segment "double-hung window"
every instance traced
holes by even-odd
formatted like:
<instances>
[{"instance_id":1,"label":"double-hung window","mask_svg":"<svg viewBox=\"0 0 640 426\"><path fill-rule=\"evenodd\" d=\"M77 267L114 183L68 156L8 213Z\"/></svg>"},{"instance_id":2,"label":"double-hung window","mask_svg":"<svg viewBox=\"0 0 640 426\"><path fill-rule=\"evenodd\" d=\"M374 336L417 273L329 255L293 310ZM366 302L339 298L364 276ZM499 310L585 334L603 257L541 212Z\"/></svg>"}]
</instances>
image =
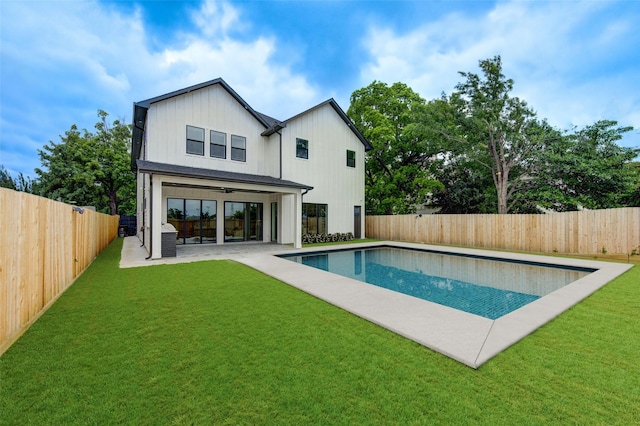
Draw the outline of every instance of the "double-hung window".
<instances>
[{"instance_id":1,"label":"double-hung window","mask_svg":"<svg viewBox=\"0 0 640 426\"><path fill-rule=\"evenodd\" d=\"M308 140L299 138L296 138L296 156L297 158L308 159L308 144L309 144Z\"/></svg>"},{"instance_id":2,"label":"double-hung window","mask_svg":"<svg viewBox=\"0 0 640 426\"><path fill-rule=\"evenodd\" d=\"M192 126L187 126L187 135L186 152L189 154L204 155L204 148L205 132L203 128L196 127Z\"/></svg>"},{"instance_id":3,"label":"double-hung window","mask_svg":"<svg viewBox=\"0 0 640 426\"><path fill-rule=\"evenodd\" d=\"M210 156L217 158L226 159L226 133L210 130Z\"/></svg>"},{"instance_id":4,"label":"double-hung window","mask_svg":"<svg viewBox=\"0 0 640 426\"><path fill-rule=\"evenodd\" d=\"M347 155L346 160L346 165L349 167L355 168L356 164L356 155L355 151L348 150L346 151Z\"/></svg>"},{"instance_id":5,"label":"double-hung window","mask_svg":"<svg viewBox=\"0 0 640 426\"><path fill-rule=\"evenodd\" d=\"M231 135L231 160L246 162L246 138L241 136Z\"/></svg>"}]
</instances>

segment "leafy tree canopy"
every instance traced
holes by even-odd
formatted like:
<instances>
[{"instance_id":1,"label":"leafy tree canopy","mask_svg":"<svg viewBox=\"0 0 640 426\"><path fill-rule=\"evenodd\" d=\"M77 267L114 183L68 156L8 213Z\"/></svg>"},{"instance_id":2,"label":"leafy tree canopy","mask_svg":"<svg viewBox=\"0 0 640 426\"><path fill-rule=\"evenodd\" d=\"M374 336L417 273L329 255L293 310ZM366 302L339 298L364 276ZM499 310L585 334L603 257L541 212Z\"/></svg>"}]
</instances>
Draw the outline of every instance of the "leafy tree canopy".
<instances>
[{"instance_id":1,"label":"leafy tree canopy","mask_svg":"<svg viewBox=\"0 0 640 426\"><path fill-rule=\"evenodd\" d=\"M390 86L377 82L353 93L349 113L358 128L373 144L374 150L367 154L367 202L370 212L376 214L407 213L418 204L429 201L444 213L535 213L548 209L557 211L606 208L640 204L640 169L633 162L640 150L620 147L616 144L631 127L619 127L615 121L602 120L581 129L562 131L541 120L526 102L511 94L515 82L503 74L501 56L479 61L481 73L461 72L464 81L458 84L452 94L427 102L401 82Z\"/></svg>"},{"instance_id":2,"label":"leafy tree canopy","mask_svg":"<svg viewBox=\"0 0 640 426\"><path fill-rule=\"evenodd\" d=\"M457 137L465 151L464 155L483 165L489 172L496 192L497 212L503 214L515 210L527 210L526 191L536 184L537 179L538 165L534 160L538 157L537 153L544 148L545 144L559 136L558 132L545 122L538 120L535 113L525 101L511 95L514 83L512 79L507 79L502 72L502 63L499 55L491 59L479 61L483 76L468 72L459 73L467 79L456 86L457 91L452 94L450 100L461 116L460 131Z\"/></svg>"},{"instance_id":3,"label":"leafy tree canopy","mask_svg":"<svg viewBox=\"0 0 640 426\"><path fill-rule=\"evenodd\" d=\"M549 144L542 154L544 174L539 193L538 203L542 206L559 211L575 210L581 207L595 209L621 207L632 204L633 192L640 185L638 168L633 166L632 160L640 153L638 149L621 147L616 143L633 127L619 127L616 121L602 120L582 129L571 132Z\"/></svg>"},{"instance_id":4,"label":"leafy tree canopy","mask_svg":"<svg viewBox=\"0 0 640 426\"><path fill-rule=\"evenodd\" d=\"M108 114L100 109L98 113L99 120L95 127L95 132L90 132L85 129L80 132L75 124L61 138L59 144L51 141L39 151L42 167L35 170L38 178L34 186L34 193L50 198L83 205L95 206L97 211L112 214L135 214L135 177L130 168L130 150L131 132L129 126L115 120L110 124L107 120Z\"/></svg>"},{"instance_id":5,"label":"leafy tree canopy","mask_svg":"<svg viewBox=\"0 0 640 426\"><path fill-rule=\"evenodd\" d=\"M373 149L367 153L365 180L368 212L376 214L407 213L413 212L418 204L424 203L432 192L441 186L428 172L438 150L432 145L432 141L428 136L430 127L416 118L425 114L426 102L416 93L403 83L396 83L391 86L375 81L368 86L354 92L351 97L351 104L347 113L361 133L372 143Z\"/></svg>"}]
</instances>

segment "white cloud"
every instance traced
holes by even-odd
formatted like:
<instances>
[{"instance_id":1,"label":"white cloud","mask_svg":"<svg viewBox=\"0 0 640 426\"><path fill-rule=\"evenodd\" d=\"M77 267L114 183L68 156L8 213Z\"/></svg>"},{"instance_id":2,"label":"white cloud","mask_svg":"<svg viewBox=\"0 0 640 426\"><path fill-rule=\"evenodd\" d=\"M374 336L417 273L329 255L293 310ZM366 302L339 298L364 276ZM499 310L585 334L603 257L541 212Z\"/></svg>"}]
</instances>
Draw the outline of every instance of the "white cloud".
<instances>
[{"instance_id":1,"label":"white cloud","mask_svg":"<svg viewBox=\"0 0 640 426\"><path fill-rule=\"evenodd\" d=\"M250 25L242 22L240 10L225 2L208 0L190 15L200 31L195 33L182 34L183 43L179 46L170 47L149 56L142 64L147 81L153 82L153 86L140 82L145 89L143 98L157 95L221 77L231 85L248 103L261 112L283 119L310 106L318 100L318 91L301 75L297 75L291 71L292 64L286 62L286 57L277 55L276 40L272 37L255 36L248 39L233 36L246 30Z\"/></svg>"},{"instance_id":2,"label":"white cloud","mask_svg":"<svg viewBox=\"0 0 640 426\"><path fill-rule=\"evenodd\" d=\"M97 120L96 111L103 108L115 118L130 120L131 103L216 78L221 76L248 102L261 112L284 119L320 101L317 90L303 76L292 71L292 65L276 55L276 39L243 33L239 10L228 3L207 0L192 17L196 32L175 34L171 47L158 51L151 48L152 36L145 27L140 9L128 14L112 6L89 0L69 2L2 2L1 25L2 97L0 145L0 160L8 169L33 175L32 169L39 166L36 150L50 140L59 141L57 137L73 124L90 129Z\"/></svg>"},{"instance_id":3,"label":"white cloud","mask_svg":"<svg viewBox=\"0 0 640 426\"><path fill-rule=\"evenodd\" d=\"M209 37L214 37L228 34L229 31L234 29L234 25L240 25L238 10L226 2L219 2L215 0L206 0L198 10L192 13L192 20L200 29L203 35Z\"/></svg>"},{"instance_id":4,"label":"white cloud","mask_svg":"<svg viewBox=\"0 0 640 426\"><path fill-rule=\"evenodd\" d=\"M458 71L480 72L477 61L498 55L502 57L504 74L515 81L513 94L522 98L554 125L566 129L572 124L582 126L604 118L617 119L622 124L640 125L634 112L640 109L640 92L630 89L638 83L637 45L640 40L634 21L639 15L616 14L608 10L609 2L503 2L485 15L476 16L454 13L401 34L384 27L370 27L363 43L372 59L362 68L361 80L365 86L375 79L389 83L403 81L427 99L438 97L442 92L451 93L457 83L463 81ZM635 70L619 70L617 63L629 55L636 55ZM600 21L600 15L607 15L605 24Z\"/></svg>"}]
</instances>

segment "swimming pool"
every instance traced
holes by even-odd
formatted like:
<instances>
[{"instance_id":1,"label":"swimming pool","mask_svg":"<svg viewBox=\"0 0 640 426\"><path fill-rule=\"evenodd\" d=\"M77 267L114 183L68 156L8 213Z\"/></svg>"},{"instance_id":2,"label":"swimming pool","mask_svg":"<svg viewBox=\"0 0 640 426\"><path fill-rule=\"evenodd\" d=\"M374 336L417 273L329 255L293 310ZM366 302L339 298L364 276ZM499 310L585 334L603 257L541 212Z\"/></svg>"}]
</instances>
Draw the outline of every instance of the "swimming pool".
<instances>
[{"instance_id":1,"label":"swimming pool","mask_svg":"<svg viewBox=\"0 0 640 426\"><path fill-rule=\"evenodd\" d=\"M305 265L280 256L289 254L300 255L320 254L327 251L327 247L313 247L247 256L236 256L234 260L258 270L306 293L456 360L472 368L476 368L584 299L613 279L631 268L630 264L486 250L390 241L379 242L353 243L347 247L363 250L379 247L390 247L440 253L471 258L486 258L524 264L589 270L593 272L494 320L481 316L366 283L355 279ZM513 275L510 280L516 282L522 279L517 275ZM479 278L479 273L473 270L468 274ZM352 261L348 267L355 268Z\"/></svg>"},{"instance_id":2,"label":"swimming pool","mask_svg":"<svg viewBox=\"0 0 640 426\"><path fill-rule=\"evenodd\" d=\"M552 265L536 262L514 261L479 256L459 255L429 250L421 250L382 246L370 248L326 251L312 254L289 254L280 256L289 260L377 286L491 319L497 319L507 314L595 271L595 269Z\"/></svg>"}]
</instances>

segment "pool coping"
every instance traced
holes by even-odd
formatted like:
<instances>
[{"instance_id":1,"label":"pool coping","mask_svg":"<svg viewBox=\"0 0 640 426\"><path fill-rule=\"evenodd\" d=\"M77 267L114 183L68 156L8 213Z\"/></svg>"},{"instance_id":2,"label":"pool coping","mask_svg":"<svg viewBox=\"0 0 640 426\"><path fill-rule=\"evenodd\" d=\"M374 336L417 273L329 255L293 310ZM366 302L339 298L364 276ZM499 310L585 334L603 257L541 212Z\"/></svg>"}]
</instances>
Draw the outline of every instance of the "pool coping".
<instances>
[{"instance_id":1,"label":"pool coping","mask_svg":"<svg viewBox=\"0 0 640 426\"><path fill-rule=\"evenodd\" d=\"M342 246L327 246L299 249L294 253L310 253L384 246L433 251L566 266L598 269L596 271L495 320L472 314L297 263L276 256L280 254L292 254L291 250L251 256L239 256L234 259L294 287L447 356L475 369L507 348L578 303L633 266L629 264L475 249L389 241L357 243Z\"/></svg>"}]
</instances>

